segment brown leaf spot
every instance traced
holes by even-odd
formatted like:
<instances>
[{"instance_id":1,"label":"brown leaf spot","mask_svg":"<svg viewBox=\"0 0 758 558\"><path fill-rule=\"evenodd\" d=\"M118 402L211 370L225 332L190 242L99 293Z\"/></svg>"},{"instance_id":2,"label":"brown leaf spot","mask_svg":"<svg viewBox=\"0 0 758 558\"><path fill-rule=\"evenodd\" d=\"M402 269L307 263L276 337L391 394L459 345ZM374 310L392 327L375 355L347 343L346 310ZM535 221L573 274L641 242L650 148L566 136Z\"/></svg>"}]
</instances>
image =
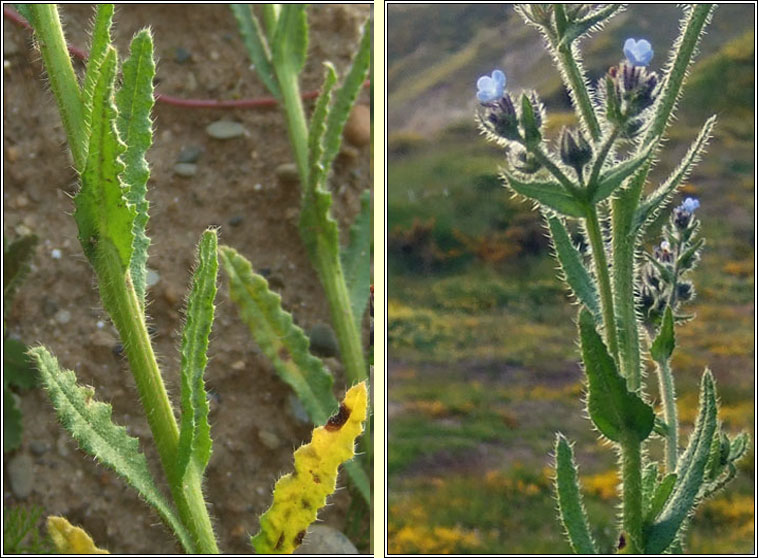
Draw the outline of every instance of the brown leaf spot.
<instances>
[{"instance_id":1,"label":"brown leaf spot","mask_svg":"<svg viewBox=\"0 0 758 558\"><path fill-rule=\"evenodd\" d=\"M351 410L343 403L341 402L339 410L336 414L329 418L325 425L325 429L330 432L339 430L347 421L351 414Z\"/></svg>"},{"instance_id":2,"label":"brown leaf spot","mask_svg":"<svg viewBox=\"0 0 758 558\"><path fill-rule=\"evenodd\" d=\"M306 534L306 530L301 530L296 536L294 540L294 546L298 546L302 543L304 538Z\"/></svg>"},{"instance_id":3,"label":"brown leaf spot","mask_svg":"<svg viewBox=\"0 0 758 558\"><path fill-rule=\"evenodd\" d=\"M284 539L284 533L282 532L275 546L275 550L279 550L281 547L283 543Z\"/></svg>"}]
</instances>

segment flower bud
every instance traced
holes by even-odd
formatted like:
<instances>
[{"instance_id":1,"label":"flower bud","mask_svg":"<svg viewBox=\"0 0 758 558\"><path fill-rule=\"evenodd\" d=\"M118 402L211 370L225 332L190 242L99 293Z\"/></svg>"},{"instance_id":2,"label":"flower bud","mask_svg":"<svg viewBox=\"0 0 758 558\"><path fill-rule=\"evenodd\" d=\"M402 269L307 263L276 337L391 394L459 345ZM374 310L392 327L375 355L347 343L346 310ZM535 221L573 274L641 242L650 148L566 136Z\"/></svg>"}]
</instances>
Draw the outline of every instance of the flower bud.
<instances>
[{"instance_id":1,"label":"flower bud","mask_svg":"<svg viewBox=\"0 0 758 558\"><path fill-rule=\"evenodd\" d=\"M487 104L486 113L484 121L491 132L500 137L511 140L515 140L520 138L518 126L518 117L512 100L509 93L505 93L498 100Z\"/></svg>"},{"instance_id":2,"label":"flower bud","mask_svg":"<svg viewBox=\"0 0 758 558\"><path fill-rule=\"evenodd\" d=\"M578 176L581 176L583 167L592 160L592 149L585 139L580 131L576 131L576 137L569 129L564 129L560 141L560 152L561 160L567 165L575 169Z\"/></svg>"}]
</instances>

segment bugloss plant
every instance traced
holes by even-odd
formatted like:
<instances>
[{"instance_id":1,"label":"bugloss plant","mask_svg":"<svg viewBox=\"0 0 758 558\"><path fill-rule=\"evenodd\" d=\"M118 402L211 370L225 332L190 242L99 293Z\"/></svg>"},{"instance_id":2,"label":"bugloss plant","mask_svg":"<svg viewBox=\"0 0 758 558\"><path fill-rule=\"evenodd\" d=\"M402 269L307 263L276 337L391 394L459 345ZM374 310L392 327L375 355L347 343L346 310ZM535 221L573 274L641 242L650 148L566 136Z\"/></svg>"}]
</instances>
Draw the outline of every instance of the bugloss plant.
<instances>
[{"instance_id":1,"label":"bugloss plant","mask_svg":"<svg viewBox=\"0 0 758 558\"><path fill-rule=\"evenodd\" d=\"M714 5L685 6L680 32L660 77L648 68L655 52L646 39L629 38L622 47L626 59L611 68L595 84L590 83L583 68L578 43L623 8L619 5L529 5L515 8L525 21L540 31L568 89L580 123L577 129L563 130L556 153L544 139L546 112L535 91L515 96L505 90L506 76L499 69L477 81L480 129L488 139L507 149L508 163L502 170L503 180L514 193L532 200L545 217L562 277L580 305L578 320L581 354L587 378L587 412L598 433L618 452L622 493L619 550L629 553L681 552L684 531L691 515L702 500L725 486L736 474L735 463L746 453L749 443L746 432L731 438L720 427L714 375L706 369L702 378L697 419L686 448L680 449L671 356L675 346L675 325L692 317L681 313L681 306L694 298L694 287L684 276L695 267L705 241L696 239L698 201L689 197L674 210L652 255L643 252L643 236L657 215L669 204L679 186L701 156L715 124L715 115L707 120L679 165L662 184L646 195L645 186L700 39L713 13ZM559 433L555 444L556 490L560 517L572 548L578 553L598 553L584 508L571 444ZM657 416L645 392L643 365L648 354L657 369L664 416ZM663 465L649 459L647 449L657 436L663 439L666 455ZM586 250L574 245L569 234L569 223L576 223L584 233Z\"/></svg>"},{"instance_id":2,"label":"bugloss plant","mask_svg":"<svg viewBox=\"0 0 758 558\"><path fill-rule=\"evenodd\" d=\"M212 452L208 402L203 378L214 311L218 262L217 232L211 228L201 235L181 343L181 386L180 421L176 418L151 343L146 316L146 266L150 241L146 234L148 211L146 192L149 170L145 155L152 142L153 81L155 74L151 31L143 29L132 38L130 56L121 67L122 78L117 83L118 57L110 37L114 5L99 5L95 16L91 49L82 84L77 80L65 42L56 6L37 4L18 7L34 28L51 87L58 104L81 185L74 201L80 244L94 270L102 303L119 333L156 446L171 499L160 490L139 447L139 441L111 421L111 406L94 400L94 389L78 385L74 372L61 369L55 357L41 345L29 351L61 421L84 450L125 479L155 509L187 553L219 553L203 490L203 477ZM307 528L334 489L339 465L353 457L355 440L362 431L367 412L367 392L365 382L350 387L343 402L323 405L321 427L314 430L312 441L295 452L295 474L279 480L271 507L261 519L261 532L251 541L259 552L291 552L303 539ZM263 348L275 347L275 357L288 364L291 374L302 374L298 367L304 362L313 365L303 333L281 309L278 300L263 285L250 281L248 295L261 304L254 324L262 330ZM48 529L60 553L103 553L86 533L61 518L48 518ZM229 269L243 277L249 272L229 248L220 252Z\"/></svg>"}]
</instances>

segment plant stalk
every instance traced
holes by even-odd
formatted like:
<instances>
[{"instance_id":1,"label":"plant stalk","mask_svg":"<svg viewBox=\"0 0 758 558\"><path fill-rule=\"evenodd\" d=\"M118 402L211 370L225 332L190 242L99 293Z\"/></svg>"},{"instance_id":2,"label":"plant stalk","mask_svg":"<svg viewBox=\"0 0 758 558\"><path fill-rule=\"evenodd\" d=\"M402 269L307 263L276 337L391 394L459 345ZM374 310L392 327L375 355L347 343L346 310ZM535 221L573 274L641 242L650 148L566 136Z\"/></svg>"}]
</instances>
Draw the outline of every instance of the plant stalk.
<instances>
[{"instance_id":1,"label":"plant stalk","mask_svg":"<svg viewBox=\"0 0 758 558\"><path fill-rule=\"evenodd\" d=\"M588 205L585 221L586 229L589 237L596 274L599 286L606 340L617 367L620 363L613 297L604 243L600 229L597 211L594 205Z\"/></svg>"},{"instance_id":2,"label":"plant stalk","mask_svg":"<svg viewBox=\"0 0 758 558\"><path fill-rule=\"evenodd\" d=\"M179 439L179 430L151 343L143 311L131 281L128 269L123 272L117 251L107 240L101 240L100 254L101 258L97 275L102 301L119 333L158 452L181 520L192 536L198 553L219 553L212 527L202 492L201 476L194 466L190 466L184 483L174 475L175 461Z\"/></svg>"},{"instance_id":3,"label":"plant stalk","mask_svg":"<svg viewBox=\"0 0 758 558\"><path fill-rule=\"evenodd\" d=\"M626 544L625 553L632 554L642 554L644 547L642 531L642 525L643 521L642 512L641 444L636 439L627 439L622 442L622 471L623 493L623 528L626 535Z\"/></svg>"},{"instance_id":4,"label":"plant stalk","mask_svg":"<svg viewBox=\"0 0 758 558\"><path fill-rule=\"evenodd\" d=\"M87 131L84 124L84 110L79 86L68 51L57 7L55 4L29 4L34 19L32 23L38 40L39 47L49 79L50 86L57 102L73 158L75 170L83 172L86 159Z\"/></svg>"}]
</instances>

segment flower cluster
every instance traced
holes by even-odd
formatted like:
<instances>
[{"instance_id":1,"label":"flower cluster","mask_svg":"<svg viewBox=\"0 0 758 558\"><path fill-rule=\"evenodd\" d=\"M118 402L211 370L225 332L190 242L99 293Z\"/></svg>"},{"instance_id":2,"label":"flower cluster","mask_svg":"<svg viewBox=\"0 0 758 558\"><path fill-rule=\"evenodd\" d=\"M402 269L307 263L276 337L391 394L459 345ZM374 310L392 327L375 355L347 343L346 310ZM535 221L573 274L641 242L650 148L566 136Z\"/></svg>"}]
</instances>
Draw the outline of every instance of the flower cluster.
<instances>
[{"instance_id":1,"label":"flower cluster","mask_svg":"<svg viewBox=\"0 0 758 558\"><path fill-rule=\"evenodd\" d=\"M695 268L699 260L699 256L704 240L694 240L699 224L693 212L701 205L697 199L689 197L673 210L669 223L663 229L664 240L654 247L652 256L646 253L647 262L641 269L641 288L638 302L646 323L650 326L658 323L667 305L676 310L681 304L692 300L696 294L691 281L683 279L684 275Z\"/></svg>"}]
</instances>

